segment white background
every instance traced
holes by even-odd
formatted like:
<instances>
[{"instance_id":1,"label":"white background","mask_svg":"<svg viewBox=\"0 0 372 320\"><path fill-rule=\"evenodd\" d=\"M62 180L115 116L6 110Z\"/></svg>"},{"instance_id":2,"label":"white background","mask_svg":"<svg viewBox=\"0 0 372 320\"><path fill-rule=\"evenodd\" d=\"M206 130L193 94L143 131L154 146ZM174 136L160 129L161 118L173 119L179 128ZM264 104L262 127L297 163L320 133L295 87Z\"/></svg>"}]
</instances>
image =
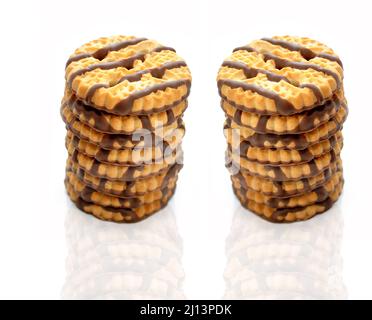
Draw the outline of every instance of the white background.
<instances>
[{"instance_id":1,"label":"white background","mask_svg":"<svg viewBox=\"0 0 372 320\"><path fill-rule=\"evenodd\" d=\"M308 267L322 263L321 258L338 271L338 281L345 286L348 298L372 298L372 271L371 146L372 115L371 94L371 52L372 8L371 1L234 1L201 0L197 1L113 1L17 1L13 0L0 3L1 61L0 91L1 95L1 120L0 193L1 197L0 248L0 298L43 298L60 299L66 277L66 258L72 254L66 225L77 222L72 219L81 214L73 209L65 194L63 184L66 153L64 146L65 129L59 114L59 103L63 94L65 61L75 48L97 37L118 34L144 36L176 48L178 53L185 58L193 74L193 83L190 105L185 117L187 132L184 142L185 166L180 176L178 190L169 210L151 218L179 235L181 245L180 258L185 278L179 289L186 298L222 298L229 289L223 278L228 260L237 258L228 249L227 242L235 241L245 246L244 236L273 232L271 250L255 253L261 256L275 254L275 243L281 242L281 234L289 235L294 245L307 233L310 241L301 249L315 248L303 267L296 267L296 251L292 252L292 275L304 273ZM344 146L343 155L346 184L342 198L332 211L309 222L280 226L260 222L251 214L241 210L232 193L228 173L224 167L224 150L226 146L222 132L224 117L220 108L215 79L218 68L224 58L236 47L262 37L283 34L309 36L327 44L339 53L344 63L345 73L345 89L349 104L350 114L344 129ZM339 233L336 237L318 239L318 231L336 227ZM332 246L335 259L325 255L321 250ZM87 216L78 221L77 229L85 223L93 223ZM169 214L179 228L168 225ZM242 267L250 270L252 261L247 261ZM266 292L277 298L282 296L277 292ZM328 286L330 279L326 276L324 286ZM314 292L305 292L304 296L311 297ZM123 232L132 231L125 226Z\"/></svg>"}]
</instances>

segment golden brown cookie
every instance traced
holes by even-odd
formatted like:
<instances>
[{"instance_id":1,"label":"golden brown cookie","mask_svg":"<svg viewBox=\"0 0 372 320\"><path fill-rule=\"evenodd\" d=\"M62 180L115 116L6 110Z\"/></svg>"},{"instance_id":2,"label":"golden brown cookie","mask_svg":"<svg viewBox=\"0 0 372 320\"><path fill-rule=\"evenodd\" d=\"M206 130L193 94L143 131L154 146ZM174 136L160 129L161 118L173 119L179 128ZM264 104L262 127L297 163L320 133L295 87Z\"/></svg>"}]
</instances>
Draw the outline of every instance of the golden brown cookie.
<instances>
[{"instance_id":1,"label":"golden brown cookie","mask_svg":"<svg viewBox=\"0 0 372 320\"><path fill-rule=\"evenodd\" d=\"M143 205L134 209L130 209L107 207L102 206L85 201L74 190L72 186L67 182L65 182L67 192L70 198L76 205L79 209L87 213L92 215L101 220L109 221L121 223L131 223L138 222L147 218L167 205L174 193L176 189L168 190L161 200L156 201L148 204Z\"/></svg>"},{"instance_id":2,"label":"golden brown cookie","mask_svg":"<svg viewBox=\"0 0 372 320\"><path fill-rule=\"evenodd\" d=\"M177 105L189 95L191 82L190 72L184 60L179 57L174 49L163 46L156 41L139 38L120 36L105 38L101 38L90 42L77 49L67 62L66 66L65 75L67 86L79 99L94 107L117 115L140 114L148 114L169 109Z\"/></svg>"},{"instance_id":3,"label":"golden brown cookie","mask_svg":"<svg viewBox=\"0 0 372 320\"><path fill-rule=\"evenodd\" d=\"M168 190L172 190L175 188L177 177L173 177L163 189L159 189L145 194L140 196L130 197L119 197L105 194L97 191L87 186L71 171L66 171L66 182L70 184L76 193L85 201L90 202L94 204L106 207L121 208L134 209L139 207L145 204L148 204L159 200L167 194Z\"/></svg>"},{"instance_id":4,"label":"golden brown cookie","mask_svg":"<svg viewBox=\"0 0 372 320\"><path fill-rule=\"evenodd\" d=\"M347 105L341 106L335 117L328 122L309 132L301 134L287 134L283 135L269 134L260 134L249 128L243 127L228 119L225 124L224 130L225 132L225 136L235 136L233 137L241 136L242 140L246 140L253 146L263 148L261 147L269 148L302 150L308 148L312 145L321 141L328 139L343 127L342 126L348 115L348 110L346 106Z\"/></svg>"},{"instance_id":5,"label":"golden brown cookie","mask_svg":"<svg viewBox=\"0 0 372 320\"><path fill-rule=\"evenodd\" d=\"M286 116L274 115L261 115L243 111L236 108L226 101L224 100L221 101L221 106L228 118L229 118L239 125L245 127L252 129L257 133L266 134L270 133L277 134L290 134L294 133L297 134L311 131L328 121L335 116L341 105L346 103L339 100L343 97L339 98L336 93L333 100L328 101L324 104L315 108L293 115Z\"/></svg>"},{"instance_id":6,"label":"golden brown cookie","mask_svg":"<svg viewBox=\"0 0 372 320\"><path fill-rule=\"evenodd\" d=\"M132 149L137 147L140 148L150 148L164 141L167 143L172 143L173 139L185 135L185 127L182 118L179 118L174 122L162 128L157 128L153 133L146 130L138 130L135 135L123 134L109 134L100 132L83 123L75 117L68 107L66 107L61 109L61 114L63 119L66 124L67 129L71 131L81 139L97 145L103 149L113 150Z\"/></svg>"},{"instance_id":7,"label":"golden brown cookie","mask_svg":"<svg viewBox=\"0 0 372 320\"><path fill-rule=\"evenodd\" d=\"M342 181L342 171L338 171L324 184L308 192L295 196L285 198L281 198L271 197L265 195L252 189L246 189L242 186L238 180L233 181L233 187L236 193L240 192L246 199L251 200L258 204L263 204L270 207L278 209L283 208L305 207L313 204L319 202L326 200Z\"/></svg>"},{"instance_id":8,"label":"golden brown cookie","mask_svg":"<svg viewBox=\"0 0 372 320\"><path fill-rule=\"evenodd\" d=\"M341 89L343 78L343 68L337 55L328 47L320 43L307 38L287 37L274 37L275 40L267 39L253 41L248 45L235 49L232 55L225 60L220 69L217 77L219 90L221 97L241 110L260 114L289 115L301 112L322 104L326 101L331 99L337 90Z\"/></svg>"},{"instance_id":9,"label":"golden brown cookie","mask_svg":"<svg viewBox=\"0 0 372 320\"><path fill-rule=\"evenodd\" d=\"M244 194L237 190L236 189L236 194L243 207L244 207L256 214L269 221L274 222L281 222L285 223L290 222L300 221L309 219L318 214L322 213L331 208L333 204L337 201L342 191L343 187L343 181L341 181L335 189L326 200L307 206L303 207L285 208L276 209L256 202L252 200L247 199Z\"/></svg>"},{"instance_id":10,"label":"golden brown cookie","mask_svg":"<svg viewBox=\"0 0 372 320\"><path fill-rule=\"evenodd\" d=\"M69 98L67 93L62 101L61 112L63 118L73 120L71 113L84 124L102 133L117 134L124 134L128 135L143 130L153 131L175 123L180 118L181 118L188 105L186 99L172 108L162 112L145 115L132 116L134 115L123 116L113 115L93 108L85 104L78 100L73 96Z\"/></svg>"},{"instance_id":11,"label":"golden brown cookie","mask_svg":"<svg viewBox=\"0 0 372 320\"><path fill-rule=\"evenodd\" d=\"M243 157L251 161L257 162L261 164L266 164L274 166L305 163L310 161L317 157L329 152L333 149L336 143L341 143L343 139L341 131L339 131L328 139L312 145L309 148L301 150L293 150L269 148L260 148L252 146L248 141L236 141L232 139L228 139L228 146L234 153L239 154Z\"/></svg>"},{"instance_id":12,"label":"golden brown cookie","mask_svg":"<svg viewBox=\"0 0 372 320\"><path fill-rule=\"evenodd\" d=\"M342 160L339 158L334 162L328 168L317 175L313 177L291 181L274 181L256 176L250 174L246 172L241 172L236 170L237 173L231 176L233 183L238 183L245 189L251 189L264 195L271 197L282 198L286 198L292 196L296 196L311 191L327 182L330 178L333 175L338 171L342 172Z\"/></svg>"},{"instance_id":13,"label":"golden brown cookie","mask_svg":"<svg viewBox=\"0 0 372 320\"><path fill-rule=\"evenodd\" d=\"M264 165L257 162L250 161L228 150L227 153L227 166L234 170L238 169L243 172L247 172L252 175L270 179L274 181L288 181L309 178L317 175L327 169L331 164L331 163L336 161L341 151L342 147L343 146L337 142L333 150L318 157L307 163L296 164L292 165L278 166Z\"/></svg>"},{"instance_id":14,"label":"golden brown cookie","mask_svg":"<svg viewBox=\"0 0 372 320\"><path fill-rule=\"evenodd\" d=\"M178 149L172 154L163 160L165 161L151 163L140 166L122 166L111 164L113 165L101 163L93 158L78 152L78 151L71 147L68 152L73 162L77 163L79 167L91 175L99 178L106 179L124 181L133 181L138 179L142 179L157 175L167 171L176 163L182 163L182 150Z\"/></svg>"},{"instance_id":15,"label":"golden brown cookie","mask_svg":"<svg viewBox=\"0 0 372 320\"><path fill-rule=\"evenodd\" d=\"M172 178L177 177L179 172L183 166L182 164L175 164L167 170L162 173L143 179L139 179L132 181L114 181L93 176L86 172L81 168L79 167L77 163L73 162L71 158L68 158L66 168L67 171L71 171L76 174L76 176L88 186L96 190L106 194L121 197L139 196L165 187Z\"/></svg>"},{"instance_id":16,"label":"golden brown cookie","mask_svg":"<svg viewBox=\"0 0 372 320\"><path fill-rule=\"evenodd\" d=\"M180 145L183 137L179 137L169 144L164 141L153 148L140 148L117 150L110 150L102 149L96 145L83 140L81 140L70 131L67 131L66 142L67 149L73 148L86 155L94 158L98 161L102 163L114 164L130 166L137 166L151 162L161 161L176 150Z\"/></svg>"}]
</instances>

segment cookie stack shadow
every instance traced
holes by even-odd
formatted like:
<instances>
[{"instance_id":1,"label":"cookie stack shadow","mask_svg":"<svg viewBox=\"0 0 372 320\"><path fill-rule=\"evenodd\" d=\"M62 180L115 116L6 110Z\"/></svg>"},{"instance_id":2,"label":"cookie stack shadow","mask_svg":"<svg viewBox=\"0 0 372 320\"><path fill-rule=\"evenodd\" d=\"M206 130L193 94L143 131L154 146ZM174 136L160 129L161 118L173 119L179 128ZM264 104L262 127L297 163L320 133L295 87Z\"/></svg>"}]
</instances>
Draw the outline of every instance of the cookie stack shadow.
<instances>
[{"instance_id":1,"label":"cookie stack shadow","mask_svg":"<svg viewBox=\"0 0 372 320\"><path fill-rule=\"evenodd\" d=\"M257 40L246 46L236 48L231 56L224 61L218 75L218 85L221 98L221 106L226 116L224 131L228 144L226 155L226 165L230 171L234 193L244 207L266 219L275 222L290 222L308 219L329 209L341 194L344 182L340 153L343 146L342 128L348 112L347 105L343 89L343 68L340 60L331 49L320 43L310 39L285 36Z\"/></svg>"},{"instance_id":2,"label":"cookie stack shadow","mask_svg":"<svg viewBox=\"0 0 372 320\"><path fill-rule=\"evenodd\" d=\"M61 108L61 114L67 128L66 145L68 152L65 184L68 195L79 209L100 219L117 222L135 222L140 221L166 206L175 192L178 174L182 167L183 158L182 145L185 129L182 117L188 105L187 100L190 91L191 77L186 63L176 54L175 50L148 39L122 36L97 39L78 48L66 64L66 86Z\"/></svg>"}]
</instances>

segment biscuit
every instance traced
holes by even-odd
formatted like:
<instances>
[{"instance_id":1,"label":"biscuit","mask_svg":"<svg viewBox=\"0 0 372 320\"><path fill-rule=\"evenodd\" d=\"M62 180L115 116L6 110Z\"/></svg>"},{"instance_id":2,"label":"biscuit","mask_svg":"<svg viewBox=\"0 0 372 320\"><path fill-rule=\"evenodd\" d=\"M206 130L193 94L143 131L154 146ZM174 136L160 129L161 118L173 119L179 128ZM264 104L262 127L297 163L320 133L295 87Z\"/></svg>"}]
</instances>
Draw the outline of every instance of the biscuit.
<instances>
[{"instance_id":1,"label":"biscuit","mask_svg":"<svg viewBox=\"0 0 372 320\"><path fill-rule=\"evenodd\" d=\"M155 175L148 178L131 181L114 181L92 176L79 167L77 163L73 162L70 157L67 161L66 170L71 171L76 174L76 176L88 186L96 190L109 195L121 197L127 197L143 195L149 192L164 188L167 184L169 180L177 176L183 165L177 163L161 174Z\"/></svg>"},{"instance_id":2,"label":"biscuit","mask_svg":"<svg viewBox=\"0 0 372 320\"><path fill-rule=\"evenodd\" d=\"M94 158L98 161L104 163L131 166L138 166L146 163L160 161L168 155L173 153L177 147L179 147L181 143L182 137L179 137L169 144L165 142L151 148L140 148L117 150L108 150L99 148L99 147L84 140L81 140L70 131L67 131L66 141L67 149L73 148L84 154Z\"/></svg>"},{"instance_id":3,"label":"biscuit","mask_svg":"<svg viewBox=\"0 0 372 320\"><path fill-rule=\"evenodd\" d=\"M273 222L292 222L306 220L311 218L316 215L324 212L331 208L333 204L337 201L342 191L343 187L343 181L341 181L327 199L323 201L315 203L311 205L303 207L285 208L276 209L256 202L252 200L247 199L243 193L238 190L234 190L237 196L243 207L258 215L267 220Z\"/></svg>"},{"instance_id":4,"label":"biscuit","mask_svg":"<svg viewBox=\"0 0 372 320\"><path fill-rule=\"evenodd\" d=\"M143 148L153 147L164 140L165 142L170 143L172 142L175 136L184 136L185 132L185 127L182 118L179 118L174 122L163 128L155 129L155 132L150 132L143 130L138 130L134 135L116 134L109 134L100 132L81 122L73 114L68 108L61 108L61 114L63 119L66 124L67 129L71 131L81 139L97 145L103 149L113 150L132 149L136 147Z\"/></svg>"},{"instance_id":5,"label":"biscuit","mask_svg":"<svg viewBox=\"0 0 372 320\"><path fill-rule=\"evenodd\" d=\"M298 114L287 116L271 115L261 115L243 111L236 108L223 99L221 102L221 106L227 117L229 118L239 125L253 129L255 132L263 134L271 133L276 134L282 134L303 133L311 131L323 124L327 122L336 115L341 103L346 103L342 101L335 94L335 99L328 101L324 104L313 109Z\"/></svg>"},{"instance_id":6,"label":"biscuit","mask_svg":"<svg viewBox=\"0 0 372 320\"><path fill-rule=\"evenodd\" d=\"M77 49L67 62L65 71L66 85L79 99L94 107L117 115L140 114L148 114L162 111L172 108L188 97L191 84L191 74L184 60L179 57L174 49L163 46L156 41L139 38L116 36L117 37L101 38L88 43Z\"/></svg>"},{"instance_id":7,"label":"biscuit","mask_svg":"<svg viewBox=\"0 0 372 320\"><path fill-rule=\"evenodd\" d=\"M72 96L69 98L66 94L62 102L61 113L63 118L71 119L71 117L66 109L70 110L76 118L80 120L84 124L100 132L105 133L124 134L129 135L143 129L150 131L154 131L159 128L165 127L175 123L183 114L187 108L188 104L186 100L181 102L172 108L166 111L147 115L141 115L137 116L131 115L123 116L113 115L93 108L83 103Z\"/></svg>"},{"instance_id":8,"label":"biscuit","mask_svg":"<svg viewBox=\"0 0 372 320\"><path fill-rule=\"evenodd\" d=\"M289 115L301 112L322 104L331 99L334 94L342 88L343 74L343 68L339 58L331 49L324 45L307 38L289 37L276 37L272 39L255 40L246 46L237 48L224 62L219 71L217 79L220 96L235 107L244 111L270 115Z\"/></svg>"},{"instance_id":9,"label":"biscuit","mask_svg":"<svg viewBox=\"0 0 372 320\"><path fill-rule=\"evenodd\" d=\"M107 207L102 206L85 201L75 192L71 184L65 182L67 192L70 198L75 204L78 208L86 213L90 214L101 220L110 221L120 223L131 223L138 222L147 218L167 205L174 193L175 189L167 191L163 198L154 202L132 209L119 208Z\"/></svg>"},{"instance_id":10,"label":"biscuit","mask_svg":"<svg viewBox=\"0 0 372 320\"><path fill-rule=\"evenodd\" d=\"M171 190L175 188L177 177L174 177L168 181L168 183L163 189L159 189L155 191L147 193L143 195L134 197L119 197L105 194L97 191L87 186L71 171L66 171L66 182L71 185L75 192L85 201L90 202L94 204L106 207L121 208L134 209L139 207L145 204L148 204L160 200L163 196L167 194L168 190Z\"/></svg>"},{"instance_id":11,"label":"biscuit","mask_svg":"<svg viewBox=\"0 0 372 320\"><path fill-rule=\"evenodd\" d=\"M71 147L68 152L73 162L77 163L79 167L83 169L86 172L93 176L105 179L125 181L133 181L137 179L142 179L157 175L167 171L176 163L182 163L183 154L181 149L177 149L173 154L166 157L164 161L151 163L140 166L122 166L111 164L107 164L101 163L93 158L78 152L78 151Z\"/></svg>"},{"instance_id":12,"label":"biscuit","mask_svg":"<svg viewBox=\"0 0 372 320\"><path fill-rule=\"evenodd\" d=\"M245 189L239 182L239 180L233 180L233 187L236 193L239 191L246 199L251 200L258 204L263 204L270 207L279 209L280 208L286 208L303 207L311 205L317 202L325 201L336 188L342 180L342 171L338 171L324 184L314 189L309 192L298 195L285 198L281 198L271 197L265 195L252 189Z\"/></svg>"},{"instance_id":13,"label":"biscuit","mask_svg":"<svg viewBox=\"0 0 372 320\"><path fill-rule=\"evenodd\" d=\"M238 183L245 189L251 189L262 194L270 197L285 198L292 196L296 196L310 191L326 183L330 178L333 175L338 171L342 171L342 163L341 159L337 159L334 163L333 161L328 168L317 175L313 177L292 181L274 181L256 176L250 174L246 172L238 172L230 177L234 183Z\"/></svg>"},{"instance_id":14,"label":"biscuit","mask_svg":"<svg viewBox=\"0 0 372 320\"><path fill-rule=\"evenodd\" d=\"M257 162L250 161L228 150L227 151L227 165L232 171L239 167L239 171L251 173L250 174L270 179L274 181L288 181L309 178L317 175L328 168L332 162L336 161L341 151L342 145L337 142L333 150L318 157L307 163L295 164L294 165L278 166L264 165Z\"/></svg>"},{"instance_id":15,"label":"biscuit","mask_svg":"<svg viewBox=\"0 0 372 320\"><path fill-rule=\"evenodd\" d=\"M268 134L260 134L249 128L242 127L229 119L225 123L224 132L225 130L225 136L241 136L242 140L248 141L252 146L269 148L302 150L308 148L312 145L321 141L328 139L342 128L343 124L347 118L348 112L346 105L342 105L334 117L328 122L309 132L301 134L288 134L284 135Z\"/></svg>"},{"instance_id":16,"label":"biscuit","mask_svg":"<svg viewBox=\"0 0 372 320\"><path fill-rule=\"evenodd\" d=\"M275 166L304 163L313 160L313 159L331 151L337 142L341 142L343 138L340 130L335 135L326 140L324 140L319 143L311 145L309 148L301 150L295 150L277 149L253 147L248 141L243 141L239 143L239 141L232 141L228 139L229 148L234 152L251 161L254 161L263 164L267 164Z\"/></svg>"}]
</instances>

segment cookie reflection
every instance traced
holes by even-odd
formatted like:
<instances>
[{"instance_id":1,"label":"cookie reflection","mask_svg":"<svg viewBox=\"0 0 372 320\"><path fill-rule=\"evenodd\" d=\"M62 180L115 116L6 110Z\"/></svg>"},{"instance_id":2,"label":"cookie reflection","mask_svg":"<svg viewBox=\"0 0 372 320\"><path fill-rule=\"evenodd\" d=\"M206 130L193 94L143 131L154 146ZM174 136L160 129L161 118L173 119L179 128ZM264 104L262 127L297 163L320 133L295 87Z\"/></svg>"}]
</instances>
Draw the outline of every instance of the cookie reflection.
<instances>
[{"instance_id":1,"label":"cookie reflection","mask_svg":"<svg viewBox=\"0 0 372 320\"><path fill-rule=\"evenodd\" d=\"M174 213L170 207L165 208L154 216L140 223L131 225L108 223L97 220L72 207L67 214L65 227L68 249L68 255L66 263L66 279L61 298L68 299L183 299L182 285L184 277L183 268L181 264L182 252L182 242L178 233Z\"/></svg>"},{"instance_id":2,"label":"cookie reflection","mask_svg":"<svg viewBox=\"0 0 372 320\"><path fill-rule=\"evenodd\" d=\"M272 224L263 220L241 208L235 213L232 229L227 241L227 266L225 270L225 282L226 286L225 299L345 299L347 295L342 276L342 259L340 250L342 238L343 226L342 212L337 204L326 213L308 221L294 224Z\"/></svg>"}]
</instances>

